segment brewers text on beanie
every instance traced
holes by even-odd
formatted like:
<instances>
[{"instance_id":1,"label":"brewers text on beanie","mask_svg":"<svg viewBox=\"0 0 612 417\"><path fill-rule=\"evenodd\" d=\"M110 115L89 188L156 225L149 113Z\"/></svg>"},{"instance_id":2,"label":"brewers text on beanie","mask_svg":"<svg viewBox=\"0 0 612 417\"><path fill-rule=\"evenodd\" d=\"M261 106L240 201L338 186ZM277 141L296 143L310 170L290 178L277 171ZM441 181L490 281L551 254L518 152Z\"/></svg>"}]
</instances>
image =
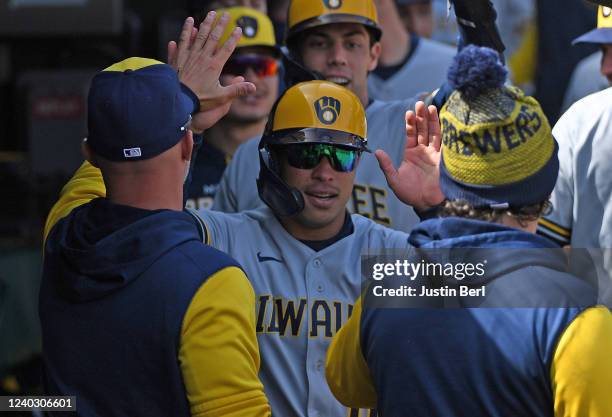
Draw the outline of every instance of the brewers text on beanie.
<instances>
[{"instance_id":1,"label":"brewers text on beanie","mask_svg":"<svg viewBox=\"0 0 612 417\"><path fill-rule=\"evenodd\" d=\"M442 161L440 169L440 187L448 200L464 200L476 207L491 207L495 208L518 207L538 203L547 199L555 185L558 173L557 143L552 136L550 125L539 104L534 98L526 96L518 88L505 86L507 72L503 65L497 52L492 49L470 45L460 52L449 69L449 85L455 90L441 111L440 118L442 126Z\"/></svg>"}]
</instances>

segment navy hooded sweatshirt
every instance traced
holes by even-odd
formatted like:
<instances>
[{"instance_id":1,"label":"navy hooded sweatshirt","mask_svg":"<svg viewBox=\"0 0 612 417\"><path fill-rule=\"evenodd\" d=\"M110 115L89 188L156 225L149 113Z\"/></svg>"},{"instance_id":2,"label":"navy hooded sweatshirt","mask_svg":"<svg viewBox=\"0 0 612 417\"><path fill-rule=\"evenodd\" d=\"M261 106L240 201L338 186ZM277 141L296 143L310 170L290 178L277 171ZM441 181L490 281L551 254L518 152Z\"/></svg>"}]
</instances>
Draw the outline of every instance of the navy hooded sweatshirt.
<instances>
[{"instance_id":1,"label":"navy hooded sweatshirt","mask_svg":"<svg viewBox=\"0 0 612 417\"><path fill-rule=\"evenodd\" d=\"M596 293L589 284L564 272L567 267L562 250L545 238L494 223L457 218L426 220L411 232L410 243L417 248L434 250L421 252L431 262L447 262L450 255L444 248L484 248L488 262L486 275L480 280L464 280L463 285L486 286L488 296L481 308L449 308L433 304L424 308L368 308L364 298L360 327L362 353L367 363L376 392L380 415L387 417L462 417L488 416L505 417L525 416L536 417L553 416L553 393L550 376L556 345L564 330L583 310L596 304ZM477 249L458 252L465 262L480 260L483 253ZM450 277L443 285L457 285L456 279ZM496 308L513 304L521 308Z\"/></svg>"},{"instance_id":2,"label":"navy hooded sweatshirt","mask_svg":"<svg viewBox=\"0 0 612 417\"><path fill-rule=\"evenodd\" d=\"M148 416L189 416L189 406L181 374L178 356L183 318L194 295L209 276L226 267L238 265L223 253L202 244L194 219L188 213L169 210L150 211L112 204L102 197L74 210L54 226L46 241L43 275L40 293L40 316L42 327L45 382L47 395L76 395L77 416Z\"/></svg>"}]
</instances>

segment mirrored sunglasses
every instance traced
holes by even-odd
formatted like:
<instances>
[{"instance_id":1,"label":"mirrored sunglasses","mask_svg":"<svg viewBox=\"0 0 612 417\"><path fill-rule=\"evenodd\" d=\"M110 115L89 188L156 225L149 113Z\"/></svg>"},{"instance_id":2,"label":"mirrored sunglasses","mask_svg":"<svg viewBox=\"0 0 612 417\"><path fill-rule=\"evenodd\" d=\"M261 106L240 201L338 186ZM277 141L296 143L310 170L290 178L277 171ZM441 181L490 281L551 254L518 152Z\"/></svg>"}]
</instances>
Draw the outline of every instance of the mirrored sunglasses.
<instances>
[{"instance_id":1,"label":"mirrored sunglasses","mask_svg":"<svg viewBox=\"0 0 612 417\"><path fill-rule=\"evenodd\" d=\"M237 55L228 60L221 73L238 76L244 76L250 67L256 75L261 78L276 75L278 71L278 62L275 58L259 55Z\"/></svg>"},{"instance_id":2,"label":"mirrored sunglasses","mask_svg":"<svg viewBox=\"0 0 612 417\"><path fill-rule=\"evenodd\" d=\"M286 154L288 163L291 167L302 169L313 169L318 165L323 157L327 157L333 169L339 172L350 172L354 170L356 166L361 154L360 150L319 143L304 143L300 144L295 144L283 145L282 149Z\"/></svg>"}]
</instances>

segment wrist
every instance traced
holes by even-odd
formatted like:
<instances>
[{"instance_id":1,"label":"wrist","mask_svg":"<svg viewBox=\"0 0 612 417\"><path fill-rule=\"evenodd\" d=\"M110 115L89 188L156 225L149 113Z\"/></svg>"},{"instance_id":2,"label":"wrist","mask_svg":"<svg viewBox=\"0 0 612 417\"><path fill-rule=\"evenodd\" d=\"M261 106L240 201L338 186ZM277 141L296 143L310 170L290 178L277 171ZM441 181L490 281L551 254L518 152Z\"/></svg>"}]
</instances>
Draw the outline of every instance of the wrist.
<instances>
[{"instance_id":1,"label":"wrist","mask_svg":"<svg viewBox=\"0 0 612 417\"><path fill-rule=\"evenodd\" d=\"M423 221L434 218L438 217L438 215L439 211L442 206L443 202L439 204L434 206L424 207L414 207L416 213L421 221Z\"/></svg>"},{"instance_id":2,"label":"wrist","mask_svg":"<svg viewBox=\"0 0 612 417\"><path fill-rule=\"evenodd\" d=\"M427 198L423 199L420 203L413 205L413 207L417 212L421 212L425 213L434 210L438 210L445 203L446 199L444 195L441 193L432 198Z\"/></svg>"}]
</instances>

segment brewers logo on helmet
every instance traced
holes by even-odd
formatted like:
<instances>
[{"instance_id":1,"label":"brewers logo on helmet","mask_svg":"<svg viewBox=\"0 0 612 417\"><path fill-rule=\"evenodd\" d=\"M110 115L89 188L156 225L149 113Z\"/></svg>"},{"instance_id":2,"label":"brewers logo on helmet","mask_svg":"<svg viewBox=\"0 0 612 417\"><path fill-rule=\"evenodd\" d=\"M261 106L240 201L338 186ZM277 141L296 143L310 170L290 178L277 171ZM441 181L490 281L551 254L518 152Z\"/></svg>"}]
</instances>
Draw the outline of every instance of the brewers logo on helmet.
<instances>
[{"instance_id":1,"label":"brewers logo on helmet","mask_svg":"<svg viewBox=\"0 0 612 417\"><path fill-rule=\"evenodd\" d=\"M223 34L218 44L223 45L230 36L235 27L240 27L242 30L242 35L237 45L236 49L253 46L271 48L276 56L281 52L276 45L274 30L272 22L268 16L248 7L231 7L217 10L217 17L216 23L224 13L228 13L230 17L229 21Z\"/></svg>"},{"instance_id":2,"label":"brewers logo on helmet","mask_svg":"<svg viewBox=\"0 0 612 417\"><path fill-rule=\"evenodd\" d=\"M371 152L367 147L367 123L364 109L358 97L348 89L328 81L310 81L295 85L287 90L276 102L259 145L260 157L260 172L257 182L260 198L279 216L292 216L302 211L304 207L303 197L299 191L288 186L281 176L280 170L279 151L286 150L292 145L310 145L317 144L325 146L300 148L304 151L295 157L294 163L305 169L314 168L323 157L327 157L335 170L345 172L352 171L356 166L362 152Z\"/></svg>"},{"instance_id":3,"label":"brewers logo on helmet","mask_svg":"<svg viewBox=\"0 0 612 417\"><path fill-rule=\"evenodd\" d=\"M242 28L242 35L248 38L253 38L257 35L258 29L258 23L256 19L249 16L241 16L236 22L238 26Z\"/></svg>"},{"instance_id":4,"label":"brewers logo on helmet","mask_svg":"<svg viewBox=\"0 0 612 417\"><path fill-rule=\"evenodd\" d=\"M324 0L324 2L327 8L332 9L337 9L341 7L342 5L342 0Z\"/></svg>"},{"instance_id":5,"label":"brewers logo on helmet","mask_svg":"<svg viewBox=\"0 0 612 417\"><path fill-rule=\"evenodd\" d=\"M287 46L292 47L297 35L302 33L306 30L316 27L336 23L357 23L362 24L373 31L374 36L376 40L380 40L382 32L378 22L377 12L373 0L292 0L289 9L287 26L286 41Z\"/></svg>"},{"instance_id":6,"label":"brewers logo on helmet","mask_svg":"<svg viewBox=\"0 0 612 417\"><path fill-rule=\"evenodd\" d=\"M315 108L320 121L325 124L330 125L334 123L339 115L341 108L341 102L333 97L326 96L321 98L315 102Z\"/></svg>"}]
</instances>

